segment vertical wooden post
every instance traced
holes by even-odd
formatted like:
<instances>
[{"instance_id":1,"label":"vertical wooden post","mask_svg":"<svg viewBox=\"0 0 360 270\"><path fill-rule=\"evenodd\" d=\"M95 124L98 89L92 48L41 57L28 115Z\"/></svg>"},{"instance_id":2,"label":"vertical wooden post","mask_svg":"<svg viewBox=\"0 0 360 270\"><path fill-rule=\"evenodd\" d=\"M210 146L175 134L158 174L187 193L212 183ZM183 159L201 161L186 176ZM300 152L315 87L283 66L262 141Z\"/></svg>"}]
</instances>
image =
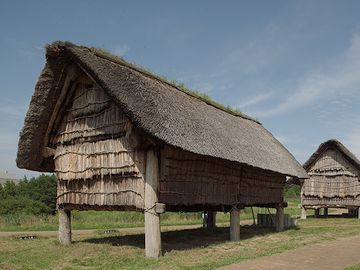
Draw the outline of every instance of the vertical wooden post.
<instances>
[{"instance_id":1,"label":"vertical wooden post","mask_svg":"<svg viewBox=\"0 0 360 270\"><path fill-rule=\"evenodd\" d=\"M275 227L277 232L283 231L284 229L284 209L282 205L276 208L276 220L275 218L276 222Z\"/></svg>"},{"instance_id":2,"label":"vertical wooden post","mask_svg":"<svg viewBox=\"0 0 360 270\"><path fill-rule=\"evenodd\" d=\"M303 179L300 183L300 190L301 188L300 192L301 206L301 219L306 219L307 217L306 213L306 209L303 205L303 188L304 182L302 181L304 181Z\"/></svg>"},{"instance_id":3,"label":"vertical wooden post","mask_svg":"<svg viewBox=\"0 0 360 270\"><path fill-rule=\"evenodd\" d=\"M360 206L358 209L358 219L360 219Z\"/></svg>"},{"instance_id":4,"label":"vertical wooden post","mask_svg":"<svg viewBox=\"0 0 360 270\"><path fill-rule=\"evenodd\" d=\"M318 218L319 216L320 211L319 210L321 209L317 208L314 210L314 214L315 218Z\"/></svg>"},{"instance_id":5,"label":"vertical wooden post","mask_svg":"<svg viewBox=\"0 0 360 270\"><path fill-rule=\"evenodd\" d=\"M328 215L328 208L326 208L328 207L324 208L323 212L324 210L323 214L325 218L326 217L327 219Z\"/></svg>"},{"instance_id":6,"label":"vertical wooden post","mask_svg":"<svg viewBox=\"0 0 360 270\"><path fill-rule=\"evenodd\" d=\"M208 228L211 229L215 228L216 226L216 211L208 211Z\"/></svg>"},{"instance_id":7,"label":"vertical wooden post","mask_svg":"<svg viewBox=\"0 0 360 270\"><path fill-rule=\"evenodd\" d=\"M70 245L71 243L71 211L58 208L59 220L59 242L63 245Z\"/></svg>"},{"instance_id":8,"label":"vertical wooden post","mask_svg":"<svg viewBox=\"0 0 360 270\"><path fill-rule=\"evenodd\" d=\"M233 241L239 241L240 239L240 210L235 207L233 207L230 211L230 240Z\"/></svg>"},{"instance_id":9,"label":"vertical wooden post","mask_svg":"<svg viewBox=\"0 0 360 270\"><path fill-rule=\"evenodd\" d=\"M208 229L212 229L216 227L216 212L214 211L204 211L204 214L203 227Z\"/></svg>"},{"instance_id":10,"label":"vertical wooden post","mask_svg":"<svg viewBox=\"0 0 360 270\"><path fill-rule=\"evenodd\" d=\"M302 206L301 207L301 219L306 219L307 217L306 212L306 208Z\"/></svg>"},{"instance_id":11,"label":"vertical wooden post","mask_svg":"<svg viewBox=\"0 0 360 270\"><path fill-rule=\"evenodd\" d=\"M158 194L159 172L159 167L158 158L156 150L152 148L147 151L146 160L145 187L145 209L144 213L145 217L145 253L146 257L155 258L159 258L161 255L161 241L160 220L160 216L155 210L155 205L158 201Z\"/></svg>"}]
</instances>

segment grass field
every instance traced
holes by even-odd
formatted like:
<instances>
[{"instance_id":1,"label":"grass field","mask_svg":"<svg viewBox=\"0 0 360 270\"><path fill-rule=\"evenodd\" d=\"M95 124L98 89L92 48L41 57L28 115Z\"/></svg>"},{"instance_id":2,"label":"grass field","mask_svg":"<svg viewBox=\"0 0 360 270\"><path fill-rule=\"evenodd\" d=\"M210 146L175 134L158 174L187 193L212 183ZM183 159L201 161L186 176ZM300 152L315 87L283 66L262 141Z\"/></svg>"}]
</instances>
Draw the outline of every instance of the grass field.
<instances>
[{"instance_id":1,"label":"grass field","mask_svg":"<svg viewBox=\"0 0 360 270\"><path fill-rule=\"evenodd\" d=\"M144 225L143 213L139 212L132 212L88 211L72 211L72 229L96 229L119 228L140 227ZM22 216L10 215L12 216L0 216L0 231L22 231L53 230L57 230L58 224L58 220L57 216L49 216L41 217L28 215ZM172 213L168 212L161 215L161 221L162 225L180 225L201 224L202 222L201 213ZM218 212L217 215L217 222L221 223L229 221L229 214ZM252 213L250 207L242 211L241 218L244 220L252 219ZM289 207L285 212L293 215L297 215L300 209ZM254 208L254 214L256 218L257 213L267 213L268 209L258 208ZM275 212L271 208L270 212Z\"/></svg>"},{"instance_id":2,"label":"grass field","mask_svg":"<svg viewBox=\"0 0 360 270\"><path fill-rule=\"evenodd\" d=\"M344 270L360 270L360 264L355 264L357 265L354 265L350 267L345 268Z\"/></svg>"},{"instance_id":3,"label":"grass field","mask_svg":"<svg viewBox=\"0 0 360 270\"><path fill-rule=\"evenodd\" d=\"M263 229L252 226L242 226L241 231L242 240L238 242L228 242L229 228L225 227L220 227L211 232L201 228L176 231L163 232L162 236L164 256L157 261L144 258L144 235L133 230L116 232L111 235L105 235L100 231L83 235L74 234L74 244L69 247L64 247L59 245L55 236L51 237L41 237L31 240L20 240L14 237L0 237L0 269L132 269L214 269L220 266L281 252L301 246L353 235L360 235L360 221L355 219L332 218L328 219L310 219L298 222L298 227L281 233L276 233L269 229Z\"/></svg>"},{"instance_id":4,"label":"grass field","mask_svg":"<svg viewBox=\"0 0 360 270\"><path fill-rule=\"evenodd\" d=\"M139 212L84 211L72 211L72 229L103 229L120 228L141 227L144 223L144 218L143 213ZM9 215L7 216L0 216L0 231L22 231L57 230L58 224L58 220L57 216L45 216L43 217L27 215ZM201 213L172 213L168 212L161 215L161 225L182 225L201 224L202 222ZM293 215L300 215L300 209L298 208L299 200L297 199L287 199L289 205L284 212ZM247 208L241 211L241 220L247 220L252 219L252 215L251 208ZM218 212L217 215L217 223L229 222L229 214ZM256 218L257 213L267 213L268 209L254 207L253 210ZM271 213L275 211L270 208Z\"/></svg>"},{"instance_id":5,"label":"grass field","mask_svg":"<svg viewBox=\"0 0 360 270\"><path fill-rule=\"evenodd\" d=\"M69 247L64 247L58 244L56 234L47 237L38 235L36 239L28 240L18 240L16 231L38 231L57 230L57 216L51 216L40 218L36 216L0 216L0 236L2 231L14 231L13 237L5 236L0 237L0 269L138 269L214 269L220 266L269 255L302 246L332 239L360 234L360 221L356 219L333 218L325 219L315 219L309 218L304 221L299 221L296 228L280 233L276 233L270 229L258 228L254 226L241 226L241 241L236 243L228 241L229 229L226 225L229 220L229 213L217 213L217 222L220 226L211 232L201 228L177 230L172 227L166 229L171 231L163 230L162 239L164 256L158 260L144 259L144 236L141 229L129 229L133 227L142 227L144 223L142 213L136 212L120 212L72 211L72 226L73 230L82 229L96 229L96 231L81 233L74 232L74 243ZM161 215L161 225L177 225L202 224L201 213L166 213ZM289 205L284 212L296 216L300 216L299 199L287 198ZM241 211L241 220L252 220L252 213L250 207ZM267 213L268 209L254 208L254 214L261 213ZM103 230L116 229L109 234L105 234ZM354 266L348 270L359 269L359 266Z\"/></svg>"}]
</instances>

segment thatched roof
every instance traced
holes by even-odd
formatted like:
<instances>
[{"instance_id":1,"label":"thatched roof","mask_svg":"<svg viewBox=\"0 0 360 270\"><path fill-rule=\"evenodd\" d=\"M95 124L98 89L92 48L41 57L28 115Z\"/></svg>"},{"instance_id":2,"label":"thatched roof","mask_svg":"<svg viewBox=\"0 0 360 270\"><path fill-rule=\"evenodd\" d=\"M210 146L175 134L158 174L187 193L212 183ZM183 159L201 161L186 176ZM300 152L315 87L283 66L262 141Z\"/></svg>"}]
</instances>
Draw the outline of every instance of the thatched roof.
<instances>
[{"instance_id":1,"label":"thatched roof","mask_svg":"<svg viewBox=\"0 0 360 270\"><path fill-rule=\"evenodd\" d=\"M306 170L310 169L310 168L314 162L318 159L323 152L330 148L332 148L336 149L341 152L348 161L352 164L360 171L360 162L355 155L346 148L342 143L335 139L331 139L321 144L318 148L304 164L303 166Z\"/></svg>"},{"instance_id":2,"label":"thatched roof","mask_svg":"<svg viewBox=\"0 0 360 270\"><path fill-rule=\"evenodd\" d=\"M46 56L47 62L38 80L26 117L24 127L20 135L17 163L20 168L42 171L52 171L54 166L51 158L47 159L43 157L44 139L48 124L54 107L59 96L62 83L59 76L69 64L74 63L94 79L99 86L111 97L131 120L136 127L159 142L171 145L197 154L209 156L240 163L286 175L302 178L308 177L305 171L295 159L260 123L245 116L225 111L217 106L186 92L150 73L136 67L116 57L110 56L96 49L66 43L58 42L48 46Z\"/></svg>"}]
</instances>

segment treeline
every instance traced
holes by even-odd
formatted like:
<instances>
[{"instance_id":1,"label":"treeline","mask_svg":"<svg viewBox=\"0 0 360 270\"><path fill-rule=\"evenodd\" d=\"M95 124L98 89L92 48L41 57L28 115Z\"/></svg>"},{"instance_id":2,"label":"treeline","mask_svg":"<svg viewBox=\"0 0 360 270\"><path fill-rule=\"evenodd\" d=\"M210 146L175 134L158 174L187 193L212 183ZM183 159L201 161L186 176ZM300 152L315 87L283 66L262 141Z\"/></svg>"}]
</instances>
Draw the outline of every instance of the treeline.
<instances>
[{"instance_id":1,"label":"treeline","mask_svg":"<svg viewBox=\"0 0 360 270\"><path fill-rule=\"evenodd\" d=\"M56 213L56 195L57 183L55 175L40 175L39 177L35 177L28 179L25 177L17 183L11 182L9 181L4 184L0 184L0 215L22 214L39 215L52 215Z\"/></svg>"},{"instance_id":2,"label":"treeline","mask_svg":"<svg viewBox=\"0 0 360 270\"><path fill-rule=\"evenodd\" d=\"M55 175L43 175L29 179L25 178L16 183L9 181L2 185L0 183L0 215L11 215L15 214L36 215L54 215L56 211L57 180ZM285 185L284 194L285 199L299 198L300 194L300 187L292 185Z\"/></svg>"},{"instance_id":3,"label":"treeline","mask_svg":"<svg viewBox=\"0 0 360 270\"><path fill-rule=\"evenodd\" d=\"M287 197L288 199L291 198L295 199L296 198L300 198L300 186L298 185L293 185L285 184L284 191L284 196L285 200Z\"/></svg>"}]
</instances>

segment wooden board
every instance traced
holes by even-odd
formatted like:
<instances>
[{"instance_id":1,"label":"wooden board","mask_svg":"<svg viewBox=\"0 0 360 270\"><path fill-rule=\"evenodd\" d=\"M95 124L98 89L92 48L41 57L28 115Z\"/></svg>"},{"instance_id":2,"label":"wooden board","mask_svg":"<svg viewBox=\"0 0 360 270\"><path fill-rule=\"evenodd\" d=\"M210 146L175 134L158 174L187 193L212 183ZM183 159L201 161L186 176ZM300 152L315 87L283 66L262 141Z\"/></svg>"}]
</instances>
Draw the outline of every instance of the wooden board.
<instances>
[{"instance_id":1,"label":"wooden board","mask_svg":"<svg viewBox=\"0 0 360 270\"><path fill-rule=\"evenodd\" d=\"M255 204L278 203L283 201L282 193L285 177L281 175L247 166L195 154L178 149L166 145L161 152L161 172L159 190L159 198L162 203L173 205L231 205L239 203L249 205Z\"/></svg>"}]
</instances>

